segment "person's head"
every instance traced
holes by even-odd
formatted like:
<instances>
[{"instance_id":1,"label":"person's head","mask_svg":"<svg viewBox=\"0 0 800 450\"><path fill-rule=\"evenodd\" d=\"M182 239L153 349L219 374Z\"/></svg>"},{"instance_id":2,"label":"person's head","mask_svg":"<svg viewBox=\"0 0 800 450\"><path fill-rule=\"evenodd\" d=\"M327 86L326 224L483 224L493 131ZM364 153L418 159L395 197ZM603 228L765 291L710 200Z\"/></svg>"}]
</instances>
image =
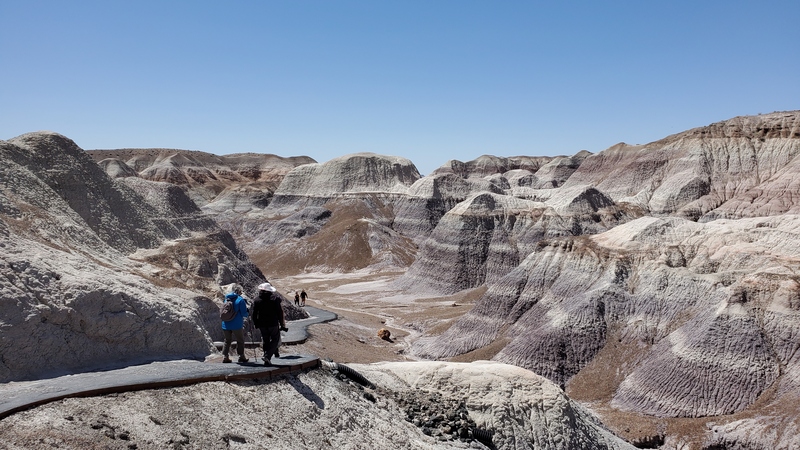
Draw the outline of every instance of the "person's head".
<instances>
[{"instance_id":1,"label":"person's head","mask_svg":"<svg viewBox=\"0 0 800 450\"><path fill-rule=\"evenodd\" d=\"M234 285L232 289L232 292L238 295L240 295L242 294L242 290L241 286L237 285Z\"/></svg>"}]
</instances>

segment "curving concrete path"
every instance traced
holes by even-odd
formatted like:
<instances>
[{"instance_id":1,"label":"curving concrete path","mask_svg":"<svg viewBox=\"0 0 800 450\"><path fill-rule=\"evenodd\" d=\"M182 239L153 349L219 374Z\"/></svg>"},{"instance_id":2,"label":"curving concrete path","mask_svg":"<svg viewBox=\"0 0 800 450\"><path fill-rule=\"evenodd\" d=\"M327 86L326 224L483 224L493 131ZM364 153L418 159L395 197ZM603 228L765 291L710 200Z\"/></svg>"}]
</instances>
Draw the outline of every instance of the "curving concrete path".
<instances>
[{"instance_id":1,"label":"curving concrete path","mask_svg":"<svg viewBox=\"0 0 800 450\"><path fill-rule=\"evenodd\" d=\"M302 307L309 313L310 317L307 319L287 322L287 327L289 331L282 334L282 343L287 345L300 344L304 342L308 339L308 326L318 323L328 322L338 319L337 314L311 306Z\"/></svg>"},{"instance_id":2,"label":"curving concrete path","mask_svg":"<svg viewBox=\"0 0 800 450\"><path fill-rule=\"evenodd\" d=\"M70 397L84 397L139 390L178 386L211 381L232 381L246 379L270 379L286 374L317 367L321 364L318 357L306 355L285 355L272 358L272 366L264 366L259 358L250 362L225 364L213 363L221 358L210 358L206 361L186 360L159 361L112 370L75 374L54 378L31 381L0 383L0 419L32 407ZM283 343L289 345L305 342L308 337L307 329L309 325L335 320L338 315L317 308L306 306L311 318L286 323L289 331L283 334Z\"/></svg>"}]
</instances>

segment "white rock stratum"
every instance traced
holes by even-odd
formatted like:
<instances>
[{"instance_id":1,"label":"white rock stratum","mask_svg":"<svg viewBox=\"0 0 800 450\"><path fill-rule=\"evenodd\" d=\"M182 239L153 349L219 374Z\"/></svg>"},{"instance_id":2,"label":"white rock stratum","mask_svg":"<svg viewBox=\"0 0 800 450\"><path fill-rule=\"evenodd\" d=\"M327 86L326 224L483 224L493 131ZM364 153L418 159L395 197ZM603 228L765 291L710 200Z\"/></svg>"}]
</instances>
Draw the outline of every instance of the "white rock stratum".
<instances>
[{"instance_id":1,"label":"white rock stratum","mask_svg":"<svg viewBox=\"0 0 800 450\"><path fill-rule=\"evenodd\" d=\"M439 437L425 435L423 428L406 421L408 405L429 403L431 398L441 404L463 404L469 416L480 429L493 431L492 441L496 449L631 449L635 448L608 432L583 407L568 399L560 389L545 379L521 368L492 362L459 363L422 362L418 363L390 363L350 366L376 385L376 389L365 389L354 383L342 381L323 368L270 383L246 382L229 383L215 382L187 387L127 393L114 396L64 400L14 415L0 422L4 448L18 449L45 445L74 448L83 447L157 449L166 448L315 449L332 448L355 449L489 449L479 442L442 441Z\"/></svg>"}]
</instances>

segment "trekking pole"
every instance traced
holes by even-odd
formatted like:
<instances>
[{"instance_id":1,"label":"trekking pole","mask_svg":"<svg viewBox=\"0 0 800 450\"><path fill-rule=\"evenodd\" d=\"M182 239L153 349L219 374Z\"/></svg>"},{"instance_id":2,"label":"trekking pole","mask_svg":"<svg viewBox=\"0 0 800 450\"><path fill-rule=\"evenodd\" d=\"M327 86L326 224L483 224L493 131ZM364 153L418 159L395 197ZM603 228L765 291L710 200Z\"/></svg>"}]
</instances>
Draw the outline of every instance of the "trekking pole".
<instances>
[{"instance_id":1,"label":"trekking pole","mask_svg":"<svg viewBox=\"0 0 800 450\"><path fill-rule=\"evenodd\" d=\"M253 307L249 308L250 312L248 315L247 319L250 326L249 327L249 331L251 339L251 343L255 345L254 330L254 323L252 319ZM257 360L257 346L258 345L254 346L254 360Z\"/></svg>"}]
</instances>

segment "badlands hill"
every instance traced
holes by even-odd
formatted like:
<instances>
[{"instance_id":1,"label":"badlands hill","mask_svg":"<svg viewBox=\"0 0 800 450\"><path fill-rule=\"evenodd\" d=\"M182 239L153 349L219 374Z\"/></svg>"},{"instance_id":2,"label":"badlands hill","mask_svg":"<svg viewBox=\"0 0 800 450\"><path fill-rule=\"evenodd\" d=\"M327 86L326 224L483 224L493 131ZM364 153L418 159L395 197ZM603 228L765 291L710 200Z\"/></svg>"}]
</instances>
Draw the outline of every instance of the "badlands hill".
<instances>
[{"instance_id":1,"label":"badlands hill","mask_svg":"<svg viewBox=\"0 0 800 450\"><path fill-rule=\"evenodd\" d=\"M242 153L219 156L199 151L164 149L120 149L116 150L90 150L86 152L113 178L137 177L152 181L166 182L182 186L191 199L205 210L219 212L230 210L239 211L268 204L275 190L287 173L296 166L316 162L311 158L302 156L285 158L268 154Z\"/></svg>"},{"instance_id":2,"label":"badlands hill","mask_svg":"<svg viewBox=\"0 0 800 450\"><path fill-rule=\"evenodd\" d=\"M235 282L244 285L248 294L266 278L232 237L191 199L213 182L177 177L162 182L145 179L135 167L120 159L102 158L98 163L67 137L41 131L0 142L0 268L0 348L0 382L9 383L164 359L202 359L217 352L212 342L219 339L219 301L222 287ZM606 430L588 410L568 398L555 384L527 370L503 364L399 363L395 365L358 367L377 384L369 391L321 369L275 382L211 383L188 387L56 402L0 420L3 448L228 448L324 448L335 445L347 448L571 448L631 449L630 445ZM492 440L443 440L442 431L472 434L466 424L490 432ZM392 174L418 177L416 170L384 171L381 165L356 190ZM304 311L283 303L290 320L303 317ZM196 157L173 158L193 165L216 163ZM252 184L244 177L230 175L231 183ZM430 412L435 409L448 416L446 425ZM249 194L235 198L248 198L253 209L261 203ZM194 173L184 165L177 172Z\"/></svg>"},{"instance_id":3,"label":"badlands hill","mask_svg":"<svg viewBox=\"0 0 800 450\"><path fill-rule=\"evenodd\" d=\"M433 326L412 344L416 357L467 360L487 358L523 367L543 375L583 401L591 402L610 424L633 420L687 427L718 448L798 446L798 351L800 331L798 270L798 202L800 195L800 112L785 112L732 119L680 133L646 145L619 144L600 153L548 158L505 158L486 156L470 162L451 161L422 178L409 160L364 153L301 166L289 171L266 208L254 204L249 211L218 216L216 221L238 238L243 249L267 272L294 274L304 271L396 271L403 274L394 283L395 291L420 297L445 296L473 290L483 292L473 309L443 331ZM671 441L670 432L653 428L653 442Z\"/></svg>"},{"instance_id":4,"label":"badlands hill","mask_svg":"<svg viewBox=\"0 0 800 450\"><path fill-rule=\"evenodd\" d=\"M211 341L219 339L218 306L221 297L220 286L236 282L252 288L265 279L263 274L237 245L233 237L203 213L181 188L169 183L148 181L137 177L112 178L69 138L53 133L31 133L0 143L0 234L3 238L0 247L0 297L2 301L0 345L0 381L19 380L79 371L94 367L168 358L204 357L215 350Z\"/></svg>"},{"instance_id":5,"label":"badlands hill","mask_svg":"<svg viewBox=\"0 0 800 450\"><path fill-rule=\"evenodd\" d=\"M138 158L142 151L92 151L91 156L106 172L103 184L151 186L153 174L159 173L162 189L176 185L203 208L192 220L214 220L215 236L230 236L243 265L253 264L272 277L325 272L343 274L394 274L388 299L402 297L403 307L430 305L430 299L476 298L469 312L443 320L408 319L408 344L413 358L459 361L489 359L540 374L597 414L612 431L642 446L669 448L791 448L800 446L800 370L797 353L800 348L799 217L800 111L733 118L642 145L619 144L601 152L543 158L485 156L469 162L450 161L424 178L407 159L368 153L345 156L326 162L276 159L275 175L255 184L234 164L184 151L162 151L158 157ZM183 234L110 237L109 219L91 221L94 198L82 193L83 202L66 203L102 240L133 264L160 264L156 270L144 265L149 276L177 266L155 257L152 249L181 241ZM205 278L190 277L179 287L196 290L205 281L221 282L212 267ZM43 245L69 232L60 230L37 239ZM10 149L27 149L22 137L3 144ZM47 184L65 202L72 189L59 191ZM350 308L376 308L354 300ZM502 448L533 448L510 443ZM180 280L179 269L168 275ZM214 171L231 171L226 178Z\"/></svg>"}]
</instances>

